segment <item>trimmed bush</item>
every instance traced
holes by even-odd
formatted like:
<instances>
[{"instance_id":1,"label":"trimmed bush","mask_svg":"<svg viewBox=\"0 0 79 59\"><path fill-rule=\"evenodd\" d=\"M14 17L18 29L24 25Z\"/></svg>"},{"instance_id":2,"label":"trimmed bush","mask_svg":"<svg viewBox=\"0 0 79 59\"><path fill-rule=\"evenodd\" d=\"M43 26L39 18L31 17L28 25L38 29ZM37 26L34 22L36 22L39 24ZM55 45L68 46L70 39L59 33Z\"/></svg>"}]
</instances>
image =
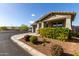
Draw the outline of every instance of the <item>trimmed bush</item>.
<instances>
[{"instance_id":1,"label":"trimmed bush","mask_svg":"<svg viewBox=\"0 0 79 59\"><path fill-rule=\"evenodd\" d=\"M31 43L35 44L37 41L37 37L36 36L32 36L29 38Z\"/></svg>"},{"instance_id":2,"label":"trimmed bush","mask_svg":"<svg viewBox=\"0 0 79 59\"><path fill-rule=\"evenodd\" d=\"M57 27L53 28L43 28L38 30L38 33L43 37L55 39L58 39L62 41L66 41L69 37L69 29L62 27Z\"/></svg>"},{"instance_id":3,"label":"trimmed bush","mask_svg":"<svg viewBox=\"0 0 79 59\"><path fill-rule=\"evenodd\" d=\"M31 40L29 40L30 36L31 35L25 35L24 38L24 40L29 41Z\"/></svg>"},{"instance_id":4,"label":"trimmed bush","mask_svg":"<svg viewBox=\"0 0 79 59\"><path fill-rule=\"evenodd\" d=\"M52 56L61 56L64 52L63 48L60 46L56 44L57 45L53 45L51 48L51 52Z\"/></svg>"}]
</instances>

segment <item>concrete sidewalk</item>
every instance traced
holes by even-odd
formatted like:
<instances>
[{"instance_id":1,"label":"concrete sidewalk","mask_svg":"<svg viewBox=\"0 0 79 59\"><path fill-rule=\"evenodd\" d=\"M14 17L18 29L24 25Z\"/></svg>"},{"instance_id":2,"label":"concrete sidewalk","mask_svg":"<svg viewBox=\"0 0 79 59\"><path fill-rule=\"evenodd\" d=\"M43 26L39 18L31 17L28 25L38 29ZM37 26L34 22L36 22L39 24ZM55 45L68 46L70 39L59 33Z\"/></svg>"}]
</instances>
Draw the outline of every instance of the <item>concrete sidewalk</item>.
<instances>
[{"instance_id":1,"label":"concrete sidewalk","mask_svg":"<svg viewBox=\"0 0 79 59\"><path fill-rule=\"evenodd\" d=\"M25 35L29 35L40 36L35 33L22 33L24 34L15 35L11 37L12 41L16 43L26 51L32 55L35 56L46 56L46 55L33 48L26 44L20 41L19 39L23 38Z\"/></svg>"}]
</instances>

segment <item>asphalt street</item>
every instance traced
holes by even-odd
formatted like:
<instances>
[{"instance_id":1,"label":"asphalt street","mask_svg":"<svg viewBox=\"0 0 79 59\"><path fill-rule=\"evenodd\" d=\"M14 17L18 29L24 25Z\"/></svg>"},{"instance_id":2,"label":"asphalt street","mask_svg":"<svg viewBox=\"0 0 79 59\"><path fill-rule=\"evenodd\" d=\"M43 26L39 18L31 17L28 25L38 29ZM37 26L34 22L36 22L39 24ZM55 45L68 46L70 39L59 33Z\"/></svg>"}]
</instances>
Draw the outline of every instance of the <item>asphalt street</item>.
<instances>
[{"instance_id":1,"label":"asphalt street","mask_svg":"<svg viewBox=\"0 0 79 59\"><path fill-rule=\"evenodd\" d=\"M18 31L11 30L7 31L4 31L0 32L0 56L31 56L29 53L24 51L25 50L20 47L10 39L11 36L17 34L24 33L22 31Z\"/></svg>"}]
</instances>

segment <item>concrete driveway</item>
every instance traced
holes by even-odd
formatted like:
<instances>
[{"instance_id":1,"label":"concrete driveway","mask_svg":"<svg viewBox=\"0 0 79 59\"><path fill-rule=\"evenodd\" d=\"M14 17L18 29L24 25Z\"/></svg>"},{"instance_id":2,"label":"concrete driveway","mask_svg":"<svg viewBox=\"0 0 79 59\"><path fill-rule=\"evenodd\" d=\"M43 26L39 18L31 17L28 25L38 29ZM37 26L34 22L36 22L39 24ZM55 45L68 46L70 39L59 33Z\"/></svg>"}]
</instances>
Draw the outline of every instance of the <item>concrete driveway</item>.
<instances>
[{"instance_id":1,"label":"concrete driveway","mask_svg":"<svg viewBox=\"0 0 79 59\"><path fill-rule=\"evenodd\" d=\"M30 54L26 52L16 44L12 41L11 41L10 37L13 35L22 33L24 32L10 30L8 31L6 31L0 32L0 56L32 56Z\"/></svg>"}]
</instances>

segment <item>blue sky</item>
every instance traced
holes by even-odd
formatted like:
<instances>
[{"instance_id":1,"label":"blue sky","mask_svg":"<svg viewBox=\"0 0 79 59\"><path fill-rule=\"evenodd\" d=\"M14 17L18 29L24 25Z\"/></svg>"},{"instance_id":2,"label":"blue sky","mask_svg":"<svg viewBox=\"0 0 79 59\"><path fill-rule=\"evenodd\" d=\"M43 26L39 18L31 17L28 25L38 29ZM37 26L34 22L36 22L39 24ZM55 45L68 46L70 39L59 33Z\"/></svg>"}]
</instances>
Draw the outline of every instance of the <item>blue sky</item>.
<instances>
[{"instance_id":1,"label":"blue sky","mask_svg":"<svg viewBox=\"0 0 79 59\"><path fill-rule=\"evenodd\" d=\"M75 19L72 24L75 25L79 25L79 4L75 4L71 3L72 4L68 3L70 4L66 3L68 4L58 3L50 3L52 4L48 3L38 3L40 4L36 3L38 4L31 3L33 4L29 3L31 4L24 3L20 4L21 3L14 4L16 3L10 4L4 4L0 3L0 26L18 26L22 24L30 25L32 22L37 20L42 16L48 13L48 12L55 11L73 11L77 13L76 17L75 18Z\"/></svg>"}]
</instances>

